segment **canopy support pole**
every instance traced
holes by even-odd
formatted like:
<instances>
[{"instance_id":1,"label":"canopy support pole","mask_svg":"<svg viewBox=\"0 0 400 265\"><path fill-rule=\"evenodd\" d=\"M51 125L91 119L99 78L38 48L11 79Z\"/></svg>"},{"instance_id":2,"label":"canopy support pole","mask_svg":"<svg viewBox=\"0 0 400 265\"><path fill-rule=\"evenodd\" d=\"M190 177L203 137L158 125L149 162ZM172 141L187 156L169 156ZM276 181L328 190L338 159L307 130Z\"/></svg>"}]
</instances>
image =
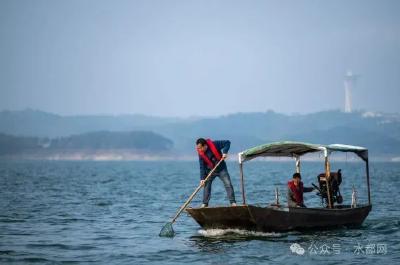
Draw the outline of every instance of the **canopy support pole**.
<instances>
[{"instance_id":1,"label":"canopy support pole","mask_svg":"<svg viewBox=\"0 0 400 265\"><path fill-rule=\"evenodd\" d=\"M300 173L300 157L296 155L295 157L296 165L296 173Z\"/></svg>"},{"instance_id":2,"label":"canopy support pole","mask_svg":"<svg viewBox=\"0 0 400 265\"><path fill-rule=\"evenodd\" d=\"M244 178L243 169L243 165L244 164L240 163L240 175L241 191L242 195L243 205L246 205L246 200L244 186Z\"/></svg>"},{"instance_id":3,"label":"canopy support pole","mask_svg":"<svg viewBox=\"0 0 400 265\"><path fill-rule=\"evenodd\" d=\"M330 189L330 163L328 157L328 153L326 149L324 153L325 159L325 177L327 189L328 203L328 208L332 208L331 194Z\"/></svg>"},{"instance_id":4,"label":"canopy support pole","mask_svg":"<svg viewBox=\"0 0 400 265\"><path fill-rule=\"evenodd\" d=\"M370 183L369 168L369 162L367 158L366 163L366 174L367 180L368 196L368 202L370 206L371 204L370 188Z\"/></svg>"}]
</instances>

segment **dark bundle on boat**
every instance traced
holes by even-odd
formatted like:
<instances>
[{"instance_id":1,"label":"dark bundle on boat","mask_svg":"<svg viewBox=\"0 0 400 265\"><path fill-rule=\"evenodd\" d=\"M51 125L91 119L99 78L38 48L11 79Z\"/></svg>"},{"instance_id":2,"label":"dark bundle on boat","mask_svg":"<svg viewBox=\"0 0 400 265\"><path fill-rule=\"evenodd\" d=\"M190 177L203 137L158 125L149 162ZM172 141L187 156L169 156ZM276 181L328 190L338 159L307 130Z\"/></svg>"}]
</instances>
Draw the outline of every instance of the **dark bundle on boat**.
<instances>
[{"instance_id":1,"label":"dark bundle on boat","mask_svg":"<svg viewBox=\"0 0 400 265\"><path fill-rule=\"evenodd\" d=\"M343 203L343 197L341 196L340 189L340 185L342 182L342 176L341 169L340 169L336 172L330 172L330 180L327 182L326 179L326 173L322 173L317 176L317 180L319 184L319 187L313 185L320 191L316 194L321 197L322 202L325 206L329 206L329 201L328 194L330 194L330 198L331 202L341 204ZM328 190L327 184L328 182L329 184L329 193Z\"/></svg>"}]
</instances>

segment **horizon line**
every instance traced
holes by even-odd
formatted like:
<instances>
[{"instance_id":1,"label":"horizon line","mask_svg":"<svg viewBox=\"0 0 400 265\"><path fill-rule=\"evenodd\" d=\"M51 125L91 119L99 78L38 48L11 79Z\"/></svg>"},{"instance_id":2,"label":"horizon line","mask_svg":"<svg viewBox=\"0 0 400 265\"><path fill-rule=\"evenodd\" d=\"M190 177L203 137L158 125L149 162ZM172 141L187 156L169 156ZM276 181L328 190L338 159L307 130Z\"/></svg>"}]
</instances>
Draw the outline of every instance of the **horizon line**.
<instances>
[{"instance_id":1,"label":"horizon line","mask_svg":"<svg viewBox=\"0 0 400 265\"><path fill-rule=\"evenodd\" d=\"M122 116L140 116L157 118L174 119L188 119L186 120L195 119L216 118L234 115L241 114L248 114L273 113L288 116L300 116L313 114L327 112L341 112L344 114L369 113L378 114L400 114L399 112L392 112L376 111L361 109L356 109L351 112L346 112L341 109L329 109L321 110L313 112L300 112L290 113L278 112L272 109L268 109L263 111L240 111L229 113L224 114L208 115L200 115L178 116L167 116L150 114L138 113L105 113L73 114L65 114L59 113L28 107L23 109L13 109L15 110L8 109L4 109L0 110L0 113L7 112L24 112L28 111L44 113L57 116L64 117L73 117L96 116L121 117Z\"/></svg>"}]
</instances>

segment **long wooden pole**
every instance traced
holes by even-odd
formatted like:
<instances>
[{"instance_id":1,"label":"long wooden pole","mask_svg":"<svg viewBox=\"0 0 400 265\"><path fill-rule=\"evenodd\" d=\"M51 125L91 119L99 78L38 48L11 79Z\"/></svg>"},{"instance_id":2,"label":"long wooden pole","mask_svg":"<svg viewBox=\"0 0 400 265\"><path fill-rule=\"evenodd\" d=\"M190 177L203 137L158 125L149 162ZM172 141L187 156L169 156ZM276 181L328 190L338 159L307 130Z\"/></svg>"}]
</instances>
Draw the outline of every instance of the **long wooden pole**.
<instances>
[{"instance_id":1,"label":"long wooden pole","mask_svg":"<svg viewBox=\"0 0 400 265\"><path fill-rule=\"evenodd\" d=\"M194 197L202 187L201 183L191 195L188 199L181 207L176 214L172 220L171 223L174 223L177 218L178 218L181 213L187 206L192 200ZM224 159L222 158L215 166L210 172L204 180L204 183L206 183L211 176L220 164Z\"/></svg>"}]
</instances>

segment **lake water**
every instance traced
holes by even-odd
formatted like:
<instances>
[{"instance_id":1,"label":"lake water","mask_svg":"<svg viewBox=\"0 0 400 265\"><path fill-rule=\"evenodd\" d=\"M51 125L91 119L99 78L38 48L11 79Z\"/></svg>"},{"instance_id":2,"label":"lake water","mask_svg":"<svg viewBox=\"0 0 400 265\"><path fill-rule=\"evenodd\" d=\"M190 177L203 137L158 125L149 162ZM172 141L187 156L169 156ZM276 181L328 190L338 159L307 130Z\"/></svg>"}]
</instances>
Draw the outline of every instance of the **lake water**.
<instances>
[{"instance_id":1,"label":"lake water","mask_svg":"<svg viewBox=\"0 0 400 265\"><path fill-rule=\"evenodd\" d=\"M158 234L163 225L171 219L181 205L199 184L198 162L71 162L49 161L0 161L0 264L60 264L64 263L127 264L272 264L356 264L361 263L400 264L400 212L398 207L400 180L400 163L370 163L373 208L362 227L354 229L340 228L326 231L273 233L258 233L243 231L215 230L204 231L185 212L173 226L177 234L174 238L160 238ZM245 179L248 203L266 205L274 201L274 188L278 187L282 193L281 200L285 201L287 181L293 172L293 162L256 162L245 164ZM342 167L343 179L341 189L345 202L350 203L352 184L356 187L361 202L366 200L364 164L351 162L332 163L332 171ZM316 182L317 173L323 172L323 163L303 162L302 167L303 180L306 186ZM215 179L210 206L228 204L225 191L220 180ZM232 162L228 166L235 190L237 201L241 201L238 165ZM313 193L307 193L304 200L309 207L320 205L320 199ZM198 194L191 205L200 206L202 194ZM291 247L300 247L305 251L302 255L291 251Z\"/></svg>"}]
</instances>

